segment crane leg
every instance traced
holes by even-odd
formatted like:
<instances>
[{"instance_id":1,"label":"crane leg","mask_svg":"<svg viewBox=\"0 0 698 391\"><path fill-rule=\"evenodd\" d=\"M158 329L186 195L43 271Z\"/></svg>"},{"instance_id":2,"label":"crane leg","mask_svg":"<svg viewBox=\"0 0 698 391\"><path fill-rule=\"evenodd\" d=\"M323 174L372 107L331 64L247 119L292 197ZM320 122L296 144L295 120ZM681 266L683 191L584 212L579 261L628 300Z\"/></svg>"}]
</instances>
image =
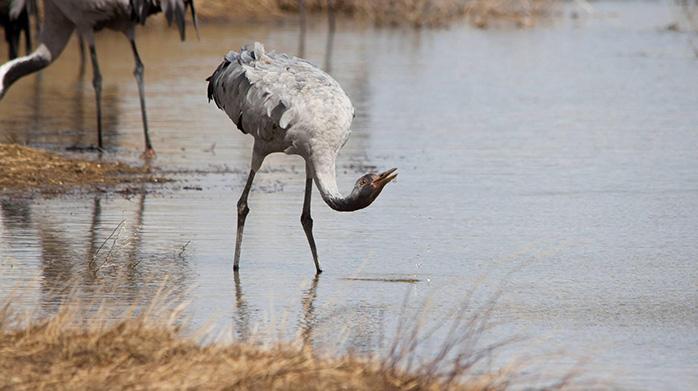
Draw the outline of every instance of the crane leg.
<instances>
[{"instance_id":1,"label":"crane leg","mask_svg":"<svg viewBox=\"0 0 698 391\"><path fill-rule=\"evenodd\" d=\"M84 74L85 70L85 47L83 37L78 34L77 33L78 38L79 52L80 60L79 71L79 75L81 78Z\"/></svg>"},{"instance_id":2,"label":"crane leg","mask_svg":"<svg viewBox=\"0 0 698 391\"><path fill-rule=\"evenodd\" d=\"M103 150L102 118L101 98L102 86L102 78L98 63L96 49L94 44L91 42L89 47L93 69L93 86L95 91L96 97L97 118L98 136L98 149Z\"/></svg>"},{"instance_id":3,"label":"crane leg","mask_svg":"<svg viewBox=\"0 0 698 391\"><path fill-rule=\"evenodd\" d=\"M28 55L32 52L32 47L31 30L28 12L25 11L23 14L22 30L23 30L25 38L25 54Z\"/></svg>"},{"instance_id":4,"label":"crane leg","mask_svg":"<svg viewBox=\"0 0 698 391\"><path fill-rule=\"evenodd\" d=\"M303 211L300 219L304 230L312 253L313 259L316 269L316 274L322 273L322 271L319 264L316 246L312 231L313 225L313 221L310 208L311 204L312 188L312 178L311 178L307 168L306 169L306 174L307 176L306 181Z\"/></svg>"},{"instance_id":5,"label":"crane leg","mask_svg":"<svg viewBox=\"0 0 698 391\"><path fill-rule=\"evenodd\" d=\"M256 171L251 169L244 189L238 202L237 207L238 216L237 221L237 230L235 252L233 270L238 272L239 268L239 262L241 249L241 245L243 234L245 221L249 211L247 200Z\"/></svg>"},{"instance_id":6,"label":"crane leg","mask_svg":"<svg viewBox=\"0 0 698 391\"><path fill-rule=\"evenodd\" d=\"M138 86L140 103L142 118L145 141L145 151L143 155L146 159L155 156L155 152L152 145L149 135L145 100L144 83L143 75L144 73L144 66L140 58L134 38L130 40L135 62L135 66L134 75L137 81Z\"/></svg>"},{"instance_id":7,"label":"crane leg","mask_svg":"<svg viewBox=\"0 0 698 391\"><path fill-rule=\"evenodd\" d=\"M18 57L19 32L18 30L16 35L10 26L5 29L5 35L7 43L8 41L9 51L8 56L10 61Z\"/></svg>"}]
</instances>

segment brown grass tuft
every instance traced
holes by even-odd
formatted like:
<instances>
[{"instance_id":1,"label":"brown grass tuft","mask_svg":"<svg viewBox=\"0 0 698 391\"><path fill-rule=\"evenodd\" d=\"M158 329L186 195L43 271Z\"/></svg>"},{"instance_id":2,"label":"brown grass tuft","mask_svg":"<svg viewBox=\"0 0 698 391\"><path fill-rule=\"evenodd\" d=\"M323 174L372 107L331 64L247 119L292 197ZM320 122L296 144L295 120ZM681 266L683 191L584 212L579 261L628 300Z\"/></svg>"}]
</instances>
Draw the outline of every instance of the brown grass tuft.
<instances>
[{"instance_id":1,"label":"brown grass tuft","mask_svg":"<svg viewBox=\"0 0 698 391\"><path fill-rule=\"evenodd\" d=\"M278 5L278 0L197 0L196 5L199 17L204 20L220 21L241 20L262 20L276 18L282 16L282 12Z\"/></svg>"},{"instance_id":2,"label":"brown grass tuft","mask_svg":"<svg viewBox=\"0 0 698 391\"><path fill-rule=\"evenodd\" d=\"M515 379L513 371L485 372L475 369L478 362L487 357L500 343L476 351L473 344L487 327L488 310L468 317L460 316L446 325L448 334L443 346L431 359L421 362L414 355L420 344L429 339L435 329L420 332L419 323L402 322L395 342L385 358L361 356L349 353L330 356L320 355L305 343L283 343L267 346L246 342L200 344L191 337L184 336L173 320L179 317L177 310L152 312L160 305L151 305L137 316L133 309L114 318L114 314L101 310L96 312L116 321L86 319L86 312L74 304L63 305L57 314L43 320L30 320L17 316L7 304L0 308L0 389L184 389L292 389L315 390L349 389L358 390L503 390L509 388ZM569 378L551 385L549 389L560 389L568 384Z\"/></svg>"},{"instance_id":3,"label":"brown grass tuft","mask_svg":"<svg viewBox=\"0 0 698 391\"><path fill-rule=\"evenodd\" d=\"M186 389L190 388L213 389L295 389L319 390L340 389L372 390L391 389L443 389L438 379L399 371L378 361L351 355L336 357L319 357L312 350L291 344L280 344L265 348L251 344L239 343L203 347L194 341L182 336L177 328L169 324L155 322L142 315L122 320L105 327L76 326L70 312L64 311L46 320L13 330L9 326L7 309L0 318L0 389L120 389L129 388L152 389ZM497 389L496 377L484 376L480 381L469 384L449 384L448 389L470 390Z\"/></svg>"},{"instance_id":4,"label":"brown grass tuft","mask_svg":"<svg viewBox=\"0 0 698 391\"><path fill-rule=\"evenodd\" d=\"M478 28L487 28L492 24L499 21L507 21L515 24L519 27L532 27L539 18L550 16L556 3L556 0L472 0L466 6L465 13L471 22Z\"/></svg>"},{"instance_id":5,"label":"brown grass tuft","mask_svg":"<svg viewBox=\"0 0 698 391\"><path fill-rule=\"evenodd\" d=\"M49 190L74 186L103 185L112 185L120 183L145 182L157 182L163 180L150 175L149 169L130 166L119 162L99 162L67 158L57 154L13 144L0 144L0 187L3 191L35 189Z\"/></svg>"},{"instance_id":6,"label":"brown grass tuft","mask_svg":"<svg viewBox=\"0 0 698 391\"><path fill-rule=\"evenodd\" d=\"M377 25L407 25L417 27L430 27L443 26L460 19L466 18L476 26L482 28L488 27L495 21L511 21L521 27L527 27L533 25L536 19L550 14L556 0L331 0L335 11L348 17L369 21ZM237 1L229 0L199 0L202 18L220 20L245 17L257 19L271 16L275 17L288 13L296 13L300 11L300 0L265 0L260 2L248 0ZM304 7L309 12L325 12L328 7L328 0L304 0Z\"/></svg>"}]
</instances>

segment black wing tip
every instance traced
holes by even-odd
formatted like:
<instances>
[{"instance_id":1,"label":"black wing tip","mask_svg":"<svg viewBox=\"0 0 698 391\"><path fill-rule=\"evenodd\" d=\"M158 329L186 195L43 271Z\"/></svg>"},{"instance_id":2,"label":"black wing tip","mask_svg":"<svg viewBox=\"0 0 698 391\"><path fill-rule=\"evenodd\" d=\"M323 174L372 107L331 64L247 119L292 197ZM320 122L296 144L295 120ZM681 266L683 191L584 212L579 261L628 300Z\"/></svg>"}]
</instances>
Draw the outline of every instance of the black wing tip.
<instances>
[{"instance_id":1,"label":"black wing tip","mask_svg":"<svg viewBox=\"0 0 698 391\"><path fill-rule=\"evenodd\" d=\"M218 75L230 65L233 62L235 54L236 56L238 54L233 51L229 51L223 58L223 60L214 71L206 80L208 82L207 93L209 104L211 100L215 101L214 96L216 79ZM220 107L216 101L217 106ZM233 56L233 58L230 57Z\"/></svg>"},{"instance_id":2,"label":"black wing tip","mask_svg":"<svg viewBox=\"0 0 698 391\"><path fill-rule=\"evenodd\" d=\"M186 2L190 8L193 25L196 33L197 39L197 40L201 40L200 39L198 24L198 19L197 14L194 3L194 0L190 0Z\"/></svg>"},{"instance_id":3,"label":"black wing tip","mask_svg":"<svg viewBox=\"0 0 698 391\"><path fill-rule=\"evenodd\" d=\"M176 8L174 14L174 18L177 24L180 34L180 39L182 42L186 40L186 24L185 19L188 7L190 10L192 19L192 23L196 33L197 39L200 40L199 30L198 25L198 21L196 9L194 4L194 0L184 0L183 4L183 8ZM171 23L171 19L169 22Z\"/></svg>"},{"instance_id":4,"label":"black wing tip","mask_svg":"<svg viewBox=\"0 0 698 391\"><path fill-rule=\"evenodd\" d=\"M206 79L207 82L208 80L207 92L208 102L210 103L213 97L214 88L213 85L213 75Z\"/></svg>"}]
</instances>

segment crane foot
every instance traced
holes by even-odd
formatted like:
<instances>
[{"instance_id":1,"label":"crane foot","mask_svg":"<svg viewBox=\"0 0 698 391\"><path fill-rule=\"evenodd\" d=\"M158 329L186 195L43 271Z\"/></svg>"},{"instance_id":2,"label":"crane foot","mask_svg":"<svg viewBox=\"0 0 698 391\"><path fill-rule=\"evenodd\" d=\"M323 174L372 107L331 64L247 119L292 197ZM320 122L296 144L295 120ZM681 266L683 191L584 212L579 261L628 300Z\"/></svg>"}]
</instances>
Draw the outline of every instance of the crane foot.
<instances>
[{"instance_id":1,"label":"crane foot","mask_svg":"<svg viewBox=\"0 0 698 391\"><path fill-rule=\"evenodd\" d=\"M141 159L148 160L154 159L157 156L155 150L152 148L148 148L140 155Z\"/></svg>"}]
</instances>

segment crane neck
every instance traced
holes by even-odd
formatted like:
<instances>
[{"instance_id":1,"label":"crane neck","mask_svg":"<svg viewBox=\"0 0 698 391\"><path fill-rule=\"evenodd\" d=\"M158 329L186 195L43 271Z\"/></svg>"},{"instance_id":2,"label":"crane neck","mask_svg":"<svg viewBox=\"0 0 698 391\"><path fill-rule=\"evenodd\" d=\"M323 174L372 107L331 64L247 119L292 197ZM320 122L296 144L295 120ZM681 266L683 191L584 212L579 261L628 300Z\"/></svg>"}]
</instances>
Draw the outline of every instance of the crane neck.
<instances>
[{"instance_id":1,"label":"crane neck","mask_svg":"<svg viewBox=\"0 0 698 391\"><path fill-rule=\"evenodd\" d=\"M7 90L15 81L24 76L42 69L51 63L51 55L47 47L42 44L34 52L29 55L12 60L8 62L0 67L0 98L2 98Z\"/></svg>"},{"instance_id":2,"label":"crane neck","mask_svg":"<svg viewBox=\"0 0 698 391\"><path fill-rule=\"evenodd\" d=\"M0 97L1 99L9 87L20 78L31 73L41 70L57 59L65 47L75 28L72 22L67 19L53 1L47 1L44 5L44 18L42 30L39 38L40 43L35 51L29 55L12 60L0 67Z\"/></svg>"},{"instance_id":3,"label":"crane neck","mask_svg":"<svg viewBox=\"0 0 698 391\"><path fill-rule=\"evenodd\" d=\"M343 196L338 188L336 180L336 174L335 161L334 157L316 157L310 158L309 167L314 178L315 183L320 193L322 198L328 206L335 210L345 212L354 211L363 207L358 205L358 200L355 193L353 192L347 196Z\"/></svg>"}]
</instances>

